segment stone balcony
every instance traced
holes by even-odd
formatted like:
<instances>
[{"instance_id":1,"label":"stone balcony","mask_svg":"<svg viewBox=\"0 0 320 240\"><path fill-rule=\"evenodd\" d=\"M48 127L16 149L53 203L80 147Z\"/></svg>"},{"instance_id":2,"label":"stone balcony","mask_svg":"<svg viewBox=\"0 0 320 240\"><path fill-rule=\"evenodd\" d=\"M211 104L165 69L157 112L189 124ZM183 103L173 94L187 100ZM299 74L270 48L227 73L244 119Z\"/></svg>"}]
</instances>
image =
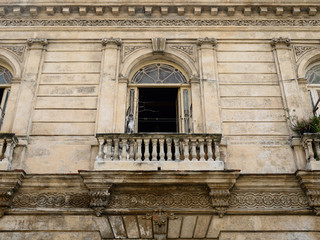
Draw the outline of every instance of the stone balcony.
<instances>
[{"instance_id":1,"label":"stone balcony","mask_svg":"<svg viewBox=\"0 0 320 240\"><path fill-rule=\"evenodd\" d=\"M0 170L10 170L11 164L13 157L13 152L18 142L18 140L14 133L0 133Z\"/></svg>"},{"instance_id":2,"label":"stone balcony","mask_svg":"<svg viewBox=\"0 0 320 240\"><path fill-rule=\"evenodd\" d=\"M95 170L181 170L224 170L224 163L220 158L220 150L221 134L176 134L154 133L148 134L96 134L99 145L99 150L94 167Z\"/></svg>"},{"instance_id":3,"label":"stone balcony","mask_svg":"<svg viewBox=\"0 0 320 240\"><path fill-rule=\"evenodd\" d=\"M305 152L307 163L306 169L316 170L320 170L320 133L304 133L301 139L302 144Z\"/></svg>"}]
</instances>

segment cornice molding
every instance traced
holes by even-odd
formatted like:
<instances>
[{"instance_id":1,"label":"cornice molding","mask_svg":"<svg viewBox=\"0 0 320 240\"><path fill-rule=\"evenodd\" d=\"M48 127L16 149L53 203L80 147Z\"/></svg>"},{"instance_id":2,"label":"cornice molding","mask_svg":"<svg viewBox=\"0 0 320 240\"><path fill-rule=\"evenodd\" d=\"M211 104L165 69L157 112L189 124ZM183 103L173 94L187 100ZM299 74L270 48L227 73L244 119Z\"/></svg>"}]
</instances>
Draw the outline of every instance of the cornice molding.
<instances>
[{"instance_id":1,"label":"cornice molding","mask_svg":"<svg viewBox=\"0 0 320 240\"><path fill-rule=\"evenodd\" d=\"M255 3L250 4L232 3L231 2L210 4L200 3L194 4L190 3L173 5L171 2L159 4L153 3L144 5L120 3L112 3L108 3L92 4L88 5L73 3L66 3L54 5L40 6L35 3L31 3L27 5L24 3L19 6L19 4L12 5L7 3L0 6L0 16L11 16L36 17L41 15L52 16L56 15L61 16L70 17L70 15L76 15L84 17L90 14L90 16L94 15L98 16L107 15L111 15L115 17L120 16L130 16L141 15L150 16L159 13L163 16L170 14L176 14L177 16L192 15L198 17L208 13L213 16L215 16L221 13L230 16L238 14L247 17L256 14L262 16L271 15L278 16L287 15L295 17L304 16L314 16L318 14L320 10L317 3L311 3L297 4L293 3L283 4L265 4L260 6Z\"/></svg>"},{"instance_id":2,"label":"cornice molding","mask_svg":"<svg viewBox=\"0 0 320 240\"><path fill-rule=\"evenodd\" d=\"M157 18L153 19L98 19L94 20L90 19L86 20L62 20L64 19L59 20L39 19L35 20L27 19L0 19L0 27L51 27L55 26L62 27L130 27L170 27L174 26L199 27L222 27L226 26L235 27L247 27L251 26L262 27L272 27L276 26L283 27L319 27L320 23L320 19L311 20L309 19L177 19L170 19Z\"/></svg>"}]
</instances>

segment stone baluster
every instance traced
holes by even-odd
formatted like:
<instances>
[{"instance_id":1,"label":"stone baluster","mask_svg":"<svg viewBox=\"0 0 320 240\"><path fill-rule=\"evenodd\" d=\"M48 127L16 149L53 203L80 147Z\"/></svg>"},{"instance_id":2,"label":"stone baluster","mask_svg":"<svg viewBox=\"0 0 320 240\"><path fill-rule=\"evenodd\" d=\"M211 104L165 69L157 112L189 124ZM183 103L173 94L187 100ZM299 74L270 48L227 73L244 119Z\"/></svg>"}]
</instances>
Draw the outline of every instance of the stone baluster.
<instances>
[{"instance_id":1,"label":"stone baluster","mask_svg":"<svg viewBox=\"0 0 320 240\"><path fill-rule=\"evenodd\" d=\"M172 140L171 138L167 138L166 140L167 150L167 161L172 161Z\"/></svg>"},{"instance_id":2,"label":"stone baluster","mask_svg":"<svg viewBox=\"0 0 320 240\"><path fill-rule=\"evenodd\" d=\"M179 161L180 159L180 151L179 140L178 138L174 138L175 153L175 161Z\"/></svg>"},{"instance_id":3,"label":"stone baluster","mask_svg":"<svg viewBox=\"0 0 320 240\"><path fill-rule=\"evenodd\" d=\"M196 148L197 140L195 139L191 139L191 149L192 161L197 161L197 155Z\"/></svg>"},{"instance_id":4,"label":"stone baluster","mask_svg":"<svg viewBox=\"0 0 320 240\"><path fill-rule=\"evenodd\" d=\"M189 160L189 139L185 139L184 142L184 159L185 161Z\"/></svg>"},{"instance_id":5,"label":"stone baluster","mask_svg":"<svg viewBox=\"0 0 320 240\"><path fill-rule=\"evenodd\" d=\"M121 139L122 145L121 160L124 161L128 160L127 159L127 148L126 150L127 144L127 139L125 138L123 138Z\"/></svg>"},{"instance_id":6,"label":"stone baluster","mask_svg":"<svg viewBox=\"0 0 320 240\"><path fill-rule=\"evenodd\" d=\"M220 149L219 142L215 141L214 140L215 155L215 161L220 161Z\"/></svg>"},{"instance_id":7,"label":"stone baluster","mask_svg":"<svg viewBox=\"0 0 320 240\"><path fill-rule=\"evenodd\" d=\"M200 161L205 161L205 157L204 144L204 139L199 139L200 154Z\"/></svg>"},{"instance_id":8,"label":"stone baluster","mask_svg":"<svg viewBox=\"0 0 320 240\"><path fill-rule=\"evenodd\" d=\"M320 143L319 139L315 139L314 142L317 156L318 159L320 156Z\"/></svg>"},{"instance_id":9,"label":"stone baluster","mask_svg":"<svg viewBox=\"0 0 320 240\"><path fill-rule=\"evenodd\" d=\"M105 142L104 138L98 138L99 148L98 155L96 160L99 161L103 161L103 152L104 142Z\"/></svg>"},{"instance_id":10,"label":"stone baluster","mask_svg":"<svg viewBox=\"0 0 320 240\"><path fill-rule=\"evenodd\" d=\"M129 138L129 145L130 143L129 152L129 159L130 161L134 161L134 151L135 143L135 139L131 138L130 140Z\"/></svg>"},{"instance_id":11,"label":"stone baluster","mask_svg":"<svg viewBox=\"0 0 320 240\"><path fill-rule=\"evenodd\" d=\"M4 155L3 161L7 161L7 162L11 163L10 160L10 159L12 160L10 155L11 151L11 148L12 140L7 139L7 141L6 139L7 144Z\"/></svg>"},{"instance_id":12,"label":"stone baluster","mask_svg":"<svg viewBox=\"0 0 320 240\"><path fill-rule=\"evenodd\" d=\"M160 159L160 161L164 161L165 159L165 158L164 143L165 139L159 139L160 149L159 155Z\"/></svg>"},{"instance_id":13,"label":"stone baluster","mask_svg":"<svg viewBox=\"0 0 320 240\"><path fill-rule=\"evenodd\" d=\"M111 161L112 151L112 139L106 139L106 143L104 149L104 153L106 154L104 154L107 161Z\"/></svg>"},{"instance_id":14,"label":"stone baluster","mask_svg":"<svg viewBox=\"0 0 320 240\"><path fill-rule=\"evenodd\" d=\"M312 146L312 141L313 140L309 141L306 142L308 151L309 159L311 161L315 161L314 156L314 154Z\"/></svg>"},{"instance_id":15,"label":"stone baluster","mask_svg":"<svg viewBox=\"0 0 320 240\"><path fill-rule=\"evenodd\" d=\"M114 141L114 150L113 159L114 161L118 161L120 160L119 157L119 138L115 138Z\"/></svg>"},{"instance_id":16,"label":"stone baluster","mask_svg":"<svg viewBox=\"0 0 320 240\"><path fill-rule=\"evenodd\" d=\"M137 145L136 160L137 161L142 161L141 156L142 158L142 139L140 138L139 137L136 141Z\"/></svg>"},{"instance_id":17,"label":"stone baluster","mask_svg":"<svg viewBox=\"0 0 320 240\"><path fill-rule=\"evenodd\" d=\"M208 151L207 155L208 153L208 161L213 161L213 157L212 146L212 140L211 138L207 138L206 140L207 144L207 150L208 148L207 153Z\"/></svg>"},{"instance_id":18,"label":"stone baluster","mask_svg":"<svg viewBox=\"0 0 320 240\"><path fill-rule=\"evenodd\" d=\"M151 140L152 142L152 161L157 161L157 144L158 140L157 139L153 139Z\"/></svg>"},{"instance_id":19,"label":"stone baluster","mask_svg":"<svg viewBox=\"0 0 320 240\"><path fill-rule=\"evenodd\" d=\"M149 157L150 159L149 147L150 139L148 138L144 138L144 143L145 147L144 158L145 161L149 161L150 160Z\"/></svg>"}]
</instances>

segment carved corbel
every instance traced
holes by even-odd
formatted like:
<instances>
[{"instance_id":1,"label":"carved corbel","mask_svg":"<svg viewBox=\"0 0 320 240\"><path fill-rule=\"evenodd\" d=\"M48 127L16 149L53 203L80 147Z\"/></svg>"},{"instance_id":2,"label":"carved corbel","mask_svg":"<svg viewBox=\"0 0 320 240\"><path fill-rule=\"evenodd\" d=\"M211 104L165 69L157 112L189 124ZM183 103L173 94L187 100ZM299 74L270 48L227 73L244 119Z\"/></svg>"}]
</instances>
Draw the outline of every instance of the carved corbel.
<instances>
[{"instance_id":1,"label":"carved corbel","mask_svg":"<svg viewBox=\"0 0 320 240\"><path fill-rule=\"evenodd\" d=\"M165 50L166 46L166 39L164 38L152 38L152 49L154 54L163 54Z\"/></svg>"},{"instance_id":2,"label":"carved corbel","mask_svg":"<svg viewBox=\"0 0 320 240\"><path fill-rule=\"evenodd\" d=\"M27 44L29 49L45 49L45 48L48 44L48 43L47 39L41 38L32 38L27 40Z\"/></svg>"},{"instance_id":3,"label":"carved corbel","mask_svg":"<svg viewBox=\"0 0 320 240\"><path fill-rule=\"evenodd\" d=\"M6 171L0 172L0 217L2 217L5 213L7 209L11 208L12 204L12 200L15 192L20 186L23 179L25 175L24 171L18 170L20 171Z\"/></svg>"},{"instance_id":4,"label":"carved corbel","mask_svg":"<svg viewBox=\"0 0 320 240\"><path fill-rule=\"evenodd\" d=\"M94 211L97 217L100 217L103 213L103 212L107 207L109 203L110 199L110 190L113 184L109 182L106 181L104 175L102 174L83 171L81 171L80 174L84 181L85 186L89 189L88 195L90 196L90 206Z\"/></svg>"},{"instance_id":5,"label":"carved corbel","mask_svg":"<svg viewBox=\"0 0 320 240\"><path fill-rule=\"evenodd\" d=\"M297 171L296 175L299 180L301 188L303 189L307 197L309 205L312 209L315 214L319 216L320 214L320 171L303 171Z\"/></svg>"},{"instance_id":6,"label":"carved corbel","mask_svg":"<svg viewBox=\"0 0 320 240\"><path fill-rule=\"evenodd\" d=\"M207 38L199 38L196 42L197 45L200 46L205 45L203 44L208 44L214 46L218 45L217 44L217 40L215 38L211 38L205 37Z\"/></svg>"},{"instance_id":7,"label":"carved corbel","mask_svg":"<svg viewBox=\"0 0 320 240\"><path fill-rule=\"evenodd\" d=\"M231 195L230 191L236 182L237 177L239 176L239 172L233 172L229 174L228 173L219 175L219 177L218 177L211 182L207 184L209 188L209 195L211 198L212 206L216 211L220 218L221 217L225 214L229 207Z\"/></svg>"},{"instance_id":8,"label":"carved corbel","mask_svg":"<svg viewBox=\"0 0 320 240\"><path fill-rule=\"evenodd\" d=\"M103 38L101 42L103 46L114 45L116 45L118 47L122 45L122 40L120 38L116 38L110 37L112 38Z\"/></svg>"},{"instance_id":9,"label":"carved corbel","mask_svg":"<svg viewBox=\"0 0 320 240\"><path fill-rule=\"evenodd\" d=\"M271 39L271 42L270 43L273 48L274 48L278 45L286 45L284 46L289 47L291 44L291 40L290 38L286 38L278 37L280 38L275 38Z\"/></svg>"}]
</instances>

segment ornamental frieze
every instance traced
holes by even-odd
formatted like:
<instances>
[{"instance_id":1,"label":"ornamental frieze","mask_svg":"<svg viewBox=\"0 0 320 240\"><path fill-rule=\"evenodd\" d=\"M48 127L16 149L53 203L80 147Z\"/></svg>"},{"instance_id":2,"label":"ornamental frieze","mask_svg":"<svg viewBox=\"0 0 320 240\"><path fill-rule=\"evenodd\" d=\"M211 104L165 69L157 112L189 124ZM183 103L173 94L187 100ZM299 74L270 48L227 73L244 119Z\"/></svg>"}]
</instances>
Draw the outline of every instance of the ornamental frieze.
<instances>
[{"instance_id":1,"label":"ornamental frieze","mask_svg":"<svg viewBox=\"0 0 320 240\"><path fill-rule=\"evenodd\" d=\"M33 19L2 19L0 22L0 26L4 27L29 26L41 26L45 27L58 26L64 27L63 26L81 27L85 26L90 27L90 26L97 27L129 27L136 26L134 27L158 26L162 27L171 26L192 26L199 27L228 26L294 26L301 27L308 26L312 27L313 26L318 27L320 24L320 19L311 20L309 19L118 19L76 20L65 20Z\"/></svg>"},{"instance_id":2,"label":"ornamental frieze","mask_svg":"<svg viewBox=\"0 0 320 240\"><path fill-rule=\"evenodd\" d=\"M307 198L303 192L240 192L236 193L231 193L230 207L233 208L256 209L306 209L309 207Z\"/></svg>"}]
</instances>

